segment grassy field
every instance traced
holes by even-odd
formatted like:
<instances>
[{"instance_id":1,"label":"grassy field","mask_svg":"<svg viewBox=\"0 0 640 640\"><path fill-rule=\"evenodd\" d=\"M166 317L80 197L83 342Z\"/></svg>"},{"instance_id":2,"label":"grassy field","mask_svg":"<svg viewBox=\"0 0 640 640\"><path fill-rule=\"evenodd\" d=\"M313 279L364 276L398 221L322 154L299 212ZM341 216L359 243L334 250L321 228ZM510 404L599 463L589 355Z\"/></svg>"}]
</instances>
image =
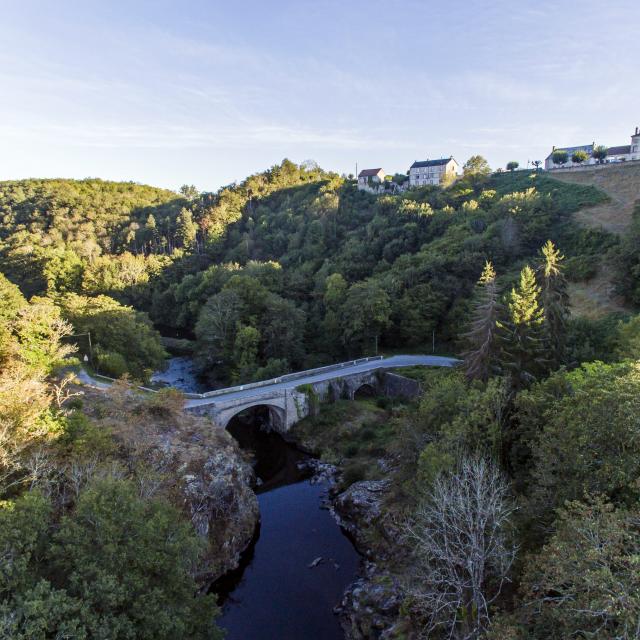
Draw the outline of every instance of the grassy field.
<instances>
[{"instance_id":1,"label":"grassy field","mask_svg":"<svg viewBox=\"0 0 640 640\"><path fill-rule=\"evenodd\" d=\"M546 174L549 182L557 181L573 185L579 185L587 189L597 189L608 196L605 201L582 207L573 212L574 220L585 227L593 229L600 229L616 236L623 236L630 226L634 206L640 199L640 163L596 166L574 171L555 171L551 174ZM613 271L605 258L599 264L595 276L583 282L571 282L569 288L573 316L597 319L611 313L628 313L633 312L615 292L615 284Z\"/></svg>"}]
</instances>

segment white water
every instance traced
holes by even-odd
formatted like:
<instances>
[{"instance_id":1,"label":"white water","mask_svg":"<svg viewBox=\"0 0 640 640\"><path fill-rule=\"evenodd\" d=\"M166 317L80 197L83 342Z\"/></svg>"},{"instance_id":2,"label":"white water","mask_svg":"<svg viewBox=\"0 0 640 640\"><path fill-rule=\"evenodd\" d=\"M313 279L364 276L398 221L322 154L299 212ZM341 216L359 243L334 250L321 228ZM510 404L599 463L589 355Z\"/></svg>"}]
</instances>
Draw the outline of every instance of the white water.
<instances>
[{"instance_id":1,"label":"white water","mask_svg":"<svg viewBox=\"0 0 640 640\"><path fill-rule=\"evenodd\" d=\"M161 372L155 372L151 378L151 383L159 383L174 387L184 392L201 393L209 390L206 386L198 380L193 362L191 358L187 356L173 357L168 360L168 366L166 370Z\"/></svg>"}]
</instances>

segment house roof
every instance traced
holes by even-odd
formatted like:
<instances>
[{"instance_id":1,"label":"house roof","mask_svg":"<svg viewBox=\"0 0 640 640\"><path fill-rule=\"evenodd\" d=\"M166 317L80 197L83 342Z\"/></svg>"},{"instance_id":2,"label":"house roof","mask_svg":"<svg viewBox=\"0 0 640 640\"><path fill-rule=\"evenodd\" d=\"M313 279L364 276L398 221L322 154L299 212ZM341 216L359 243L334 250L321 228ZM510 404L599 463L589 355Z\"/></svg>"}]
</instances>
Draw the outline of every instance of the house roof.
<instances>
[{"instance_id":1,"label":"house roof","mask_svg":"<svg viewBox=\"0 0 640 640\"><path fill-rule=\"evenodd\" d=\"M607 151L607 155L611 156L612 155L621 155L630 154L631 150L630 144L625 146L608 147Z\"/></svg>"},{"instance_id":2,"label":"house roof","mask_svg":"<svg viewBox=\"0 0 640 640\"><path fill-rule=\"evenodd\" d=\"M553 149L547 157L547 159L551 157L555 152L560 151L565 151L570 156L577 151L581 150L584 151L590 155L592 154L594 147L593 143L589 145L586 145L570 147L557 148Z\"/></svg>"},{"instance_id":3,"label":"house roof","mask_svg":"<svg viewBox=\"0 0 640 640\"><path fill-rule=\"evenodd\" d=\"M382 168L376 168L372 169L362 169L358 175L358 177L362 177L377 176L382 170Z\"/></svg>"},{"instance_id":4,"label":"house roof","mask_svg":"<svg viewBox=\"0 0 640 640\"><path fill-rule=\"evenodd\" d=\"M443 158L435 160L416 161L412 164L410 168L426 167L437 166L447 165L450 161L455 161L452 156L448 158Z\"/></svg>"}]
</instances>

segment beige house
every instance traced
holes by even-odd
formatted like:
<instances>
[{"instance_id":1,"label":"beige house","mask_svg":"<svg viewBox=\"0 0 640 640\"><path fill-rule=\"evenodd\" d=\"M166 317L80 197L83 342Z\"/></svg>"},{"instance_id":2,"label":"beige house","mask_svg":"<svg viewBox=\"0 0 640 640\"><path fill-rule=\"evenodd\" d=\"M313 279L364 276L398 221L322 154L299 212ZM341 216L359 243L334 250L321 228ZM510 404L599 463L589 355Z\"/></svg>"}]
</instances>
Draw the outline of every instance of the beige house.
<instances>
[{"instance_id":1,"label":"beige house","mask_svg":"<svg viewBox=\"0 0 640 640\"><path fill-rule=\"evenodd\" d=\"M414 187L429 185L439 185L446 176L456 176L459 170L459 165L453 157L434 160L416 161L411 165L409 172L409 186Z\"/></svg>"},{"instance_id":2,"label":"beige house","mask_svg":"<svg viewBox=\"0 0 640 640\"><path fill-rule=\"evenodd\" d=\"M358 175L358 189L373 192L377 192L379 187L384 181L386 175L382 168L376 168L372 169L363 169Z\"/></svg>"}]
</instances>

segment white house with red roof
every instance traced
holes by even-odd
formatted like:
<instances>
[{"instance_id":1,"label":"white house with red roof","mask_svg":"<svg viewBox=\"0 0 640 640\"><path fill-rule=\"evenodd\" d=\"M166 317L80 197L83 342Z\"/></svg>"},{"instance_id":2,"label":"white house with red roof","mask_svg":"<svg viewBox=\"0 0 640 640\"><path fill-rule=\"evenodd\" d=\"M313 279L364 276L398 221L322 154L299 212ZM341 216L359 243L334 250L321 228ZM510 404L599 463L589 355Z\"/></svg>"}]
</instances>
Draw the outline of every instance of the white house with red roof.
<instances>
[{"instance_id":1,"label":"white house with red roof","mask_svg":"<svg viewBox=\"0 0 640 640\"><path fill-rule=\"evenodd\" d=\"M374 192L377 192L378 188L384 181L386 175L382 168L375 168L373 169L364 169L359 172L358 177L358 189Z\"/></svg>"}]
</instances>

